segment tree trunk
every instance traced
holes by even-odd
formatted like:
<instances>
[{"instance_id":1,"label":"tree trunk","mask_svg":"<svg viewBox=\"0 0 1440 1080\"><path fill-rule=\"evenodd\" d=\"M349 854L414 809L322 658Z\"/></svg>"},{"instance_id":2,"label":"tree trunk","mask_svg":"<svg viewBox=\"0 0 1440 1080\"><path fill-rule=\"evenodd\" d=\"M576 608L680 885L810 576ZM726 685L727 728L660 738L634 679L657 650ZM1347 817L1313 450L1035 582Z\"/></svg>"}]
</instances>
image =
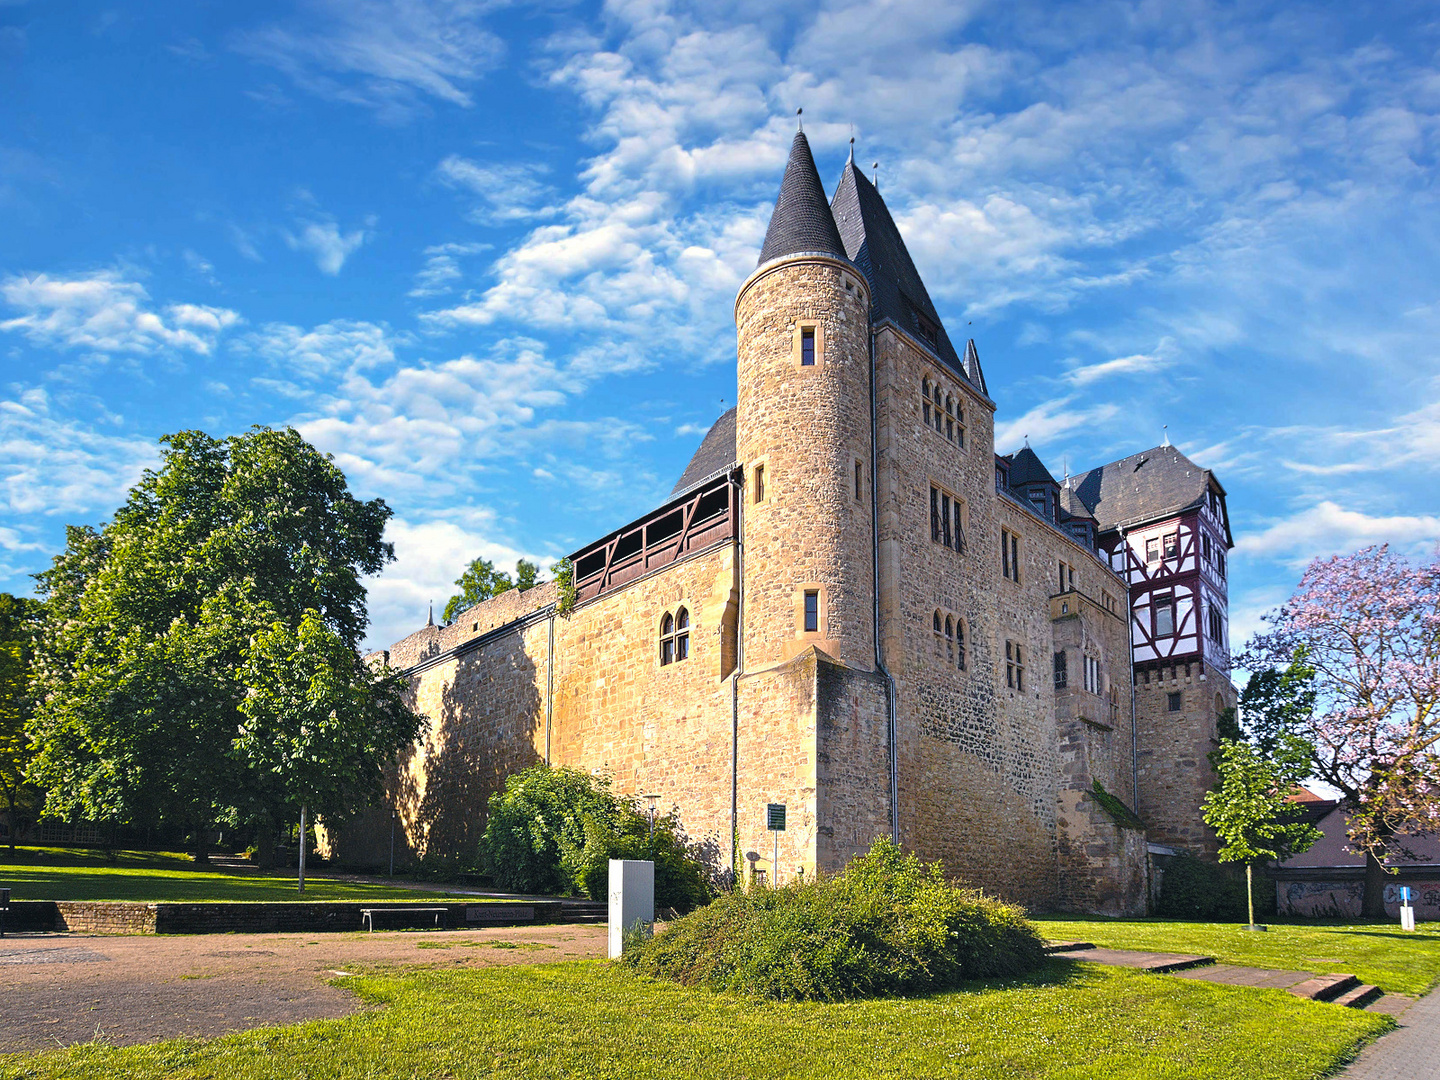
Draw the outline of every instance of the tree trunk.
<instances>
[{"instance_id":1,"label":"tree trunk","mask_svg":"<svg viewBox=\"0 0 1440 1080\"><path fill-rule=\"evenodd\" d=\"M1369 918L1384 918L1386 914L1383 897L1385 886L1391 882L1392 877L1372 851L1366 851L1365 856L1365 866L1364 889L1362 904L1362 916Z\"/></svg>"},{"instance_id":2,"label":"tree trunk","mask_svg":"<svg viewBox=\"0 0 1440 1080\"><path fill-rule=\"evenodd\" d=\"M300 811L298 881L298 892L303 893L305 886L306 842L306 807L302 804Z\"/></svg>"},{"instance_id":3,"label":"tree trunk","mask_svg":"<svg viewBox=\"0 0 1440 1080\"><path fill-rule=\"evenodd\" d=\"M276 852L277 846L276 829L272 819L267 816L260 821L256 828L256 853L255 864L257 868L264 870L273 870L276 865Z\"/></svg>"},{"instance_id":4,"label":"tree trunk","mask_svg":"<svg viewBox=\"0 0 1440 1080\"><path fill-rule=\"evenodd\" d=\"M1255 926L1253 895L1252 864L1246 863L1247 899L1249 922L1249 926L1253 930Z\"/></svg>"},{"instance_id":5,"label":"tree trunk","mask_svg":"<svg viewBox=\"0 0 1440 1080\"><path fill-rule=\"evenodd\" d=\"M209 863L209 853L208 830L202 827L197 827L194 832L193 859L196 864L205 865Z\"/></svg>"}]
</instances>

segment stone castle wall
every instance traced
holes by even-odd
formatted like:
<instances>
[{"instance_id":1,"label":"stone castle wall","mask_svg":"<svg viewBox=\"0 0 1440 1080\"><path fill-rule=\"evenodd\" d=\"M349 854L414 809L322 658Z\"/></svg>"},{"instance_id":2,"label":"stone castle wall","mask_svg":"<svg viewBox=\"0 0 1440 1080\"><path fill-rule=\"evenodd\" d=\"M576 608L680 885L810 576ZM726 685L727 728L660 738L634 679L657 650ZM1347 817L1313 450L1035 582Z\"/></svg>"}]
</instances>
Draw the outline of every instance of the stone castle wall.
<instances>
[{"instance_id":1,"label":"stone castle wall","mask_svg":"<svg viewBox=\"0 0 1440 1080\"><path fill-rule=\"evenodd\" d=\"M1218 713L1237 704L1237 691L1226 675L1193 662L1140 670L1135 673L1136 720L1139 733L1139 811L1148 828L1151 840L1212 858L1218 850L1218 840L1201 818L1201 802L1217 780L1208 755L1219 748ZM1170 711L1169 695L1179 693L1181 709Z\"/></svg>"}]
</instances>

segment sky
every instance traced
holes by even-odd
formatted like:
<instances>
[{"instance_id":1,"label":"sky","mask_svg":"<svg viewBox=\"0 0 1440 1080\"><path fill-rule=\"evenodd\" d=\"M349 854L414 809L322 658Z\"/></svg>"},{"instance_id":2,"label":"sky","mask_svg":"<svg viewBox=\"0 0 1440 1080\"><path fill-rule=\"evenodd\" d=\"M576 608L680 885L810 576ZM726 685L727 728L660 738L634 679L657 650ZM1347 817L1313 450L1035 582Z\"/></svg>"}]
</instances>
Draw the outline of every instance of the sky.
<instances>
[{"instance_id":1,"label":"sky","mask_svg":"<svg viewBox=\"0 0 1440 1080\"><path fill-rule=\"evenodd\" d=\"M194 427L219 436L288 423L337 461L358 496L386 500L397 560L369 584L373 647L418 629L471 557L550 562L658 505L735 391L733 297L755 264L800 106L823 180L832 192L854 135L858 160L870 164L953 339L975 338L995 402L999 452L1030 444L1056 472L1079 471L1170 440L1224 483L1237 545L1231 561L1232 642L1289 594L1309 560L1383 541L1418 556L1440 539L1440 231L1435 174L1440 112L1440 15L1427 3L1031 2L1027 0L549 4L428 0L125 4L0 0L0 590L24 593L63 545L65 524L102 524L157 455L160 435Z\"/></svg>"}]
</instances>

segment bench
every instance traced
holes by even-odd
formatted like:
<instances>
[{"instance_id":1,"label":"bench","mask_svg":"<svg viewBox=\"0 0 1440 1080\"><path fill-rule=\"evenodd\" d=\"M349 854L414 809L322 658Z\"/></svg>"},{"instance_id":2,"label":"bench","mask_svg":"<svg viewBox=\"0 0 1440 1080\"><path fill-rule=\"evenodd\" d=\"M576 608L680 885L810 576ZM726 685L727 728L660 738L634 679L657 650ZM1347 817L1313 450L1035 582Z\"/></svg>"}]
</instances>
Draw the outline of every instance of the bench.
<instances>
[{"instance_id":1,"label":"bench","mask_svg":"<svg viewBox=\"0 0 1440 1080\"><path fill-rule=\"evenodd\" d=\"M396 914L417 915L421 914L434 916L436 928L449 927L447 918L449 909L445 907L377 907L377 908L361 908L362 924L372 933L374 929L374 915Z\"/></svg>"}]
</instances>

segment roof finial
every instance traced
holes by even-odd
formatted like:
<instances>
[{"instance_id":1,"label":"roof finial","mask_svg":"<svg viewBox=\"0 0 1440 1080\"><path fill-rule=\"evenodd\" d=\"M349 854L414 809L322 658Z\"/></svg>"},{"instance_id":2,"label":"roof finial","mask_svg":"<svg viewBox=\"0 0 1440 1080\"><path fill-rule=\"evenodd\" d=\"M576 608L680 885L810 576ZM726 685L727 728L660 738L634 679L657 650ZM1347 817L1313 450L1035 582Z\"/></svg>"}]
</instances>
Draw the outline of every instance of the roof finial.
<instances>
[{"instance_id":1,"label":"roof finial","mask_svg":"<svg viewBox=\"0 0 1440 1080\"><path fill-rule=\"evenodd\" d=\"M803 111L803 106L796 109L797 121L797 132L803 132L803 121L802 117Z\"/></svg>"},{"instance_id":2,"label":"roof finial","mask_svg":"<svg viewBox=\"0 0 1440 1080\"><path fill-rule=\"evenodd\" d=\"M1167 447L1171 445L1168 433L1168 424L1164 425L1163 424L1164 436L1162 445Z\"/></svg>"},{"instance_id":3,"label":"roof finial","mask_svg":"<svg viewBox=\"0 0 1440 1080\"><path fill-rule=\"evenodd\" d=\"M849 150L849 163L853 165L854 159L855 136L852 134L849 141L850 145Z\"/></svg>"},{"instance_id":4,"label":"roof finial","mask_svg":"<svg viewBox=\"0 0 1440 1080\"><path fill-rule=\"evenodd\" d=\"M878 161L872 162L872 183L878 192Z\"/></svg>"},{"instance_id":5,"label":"roof finial","mask_svg":"<svg viewBox=\"0 0 1440 1080\"><path fill-rule=\"evenodd\" d=\"M1028 449L1030 445L1028 439L1028 433L1024 437L1024 447Z\"/></svg>"}]
</instances>

